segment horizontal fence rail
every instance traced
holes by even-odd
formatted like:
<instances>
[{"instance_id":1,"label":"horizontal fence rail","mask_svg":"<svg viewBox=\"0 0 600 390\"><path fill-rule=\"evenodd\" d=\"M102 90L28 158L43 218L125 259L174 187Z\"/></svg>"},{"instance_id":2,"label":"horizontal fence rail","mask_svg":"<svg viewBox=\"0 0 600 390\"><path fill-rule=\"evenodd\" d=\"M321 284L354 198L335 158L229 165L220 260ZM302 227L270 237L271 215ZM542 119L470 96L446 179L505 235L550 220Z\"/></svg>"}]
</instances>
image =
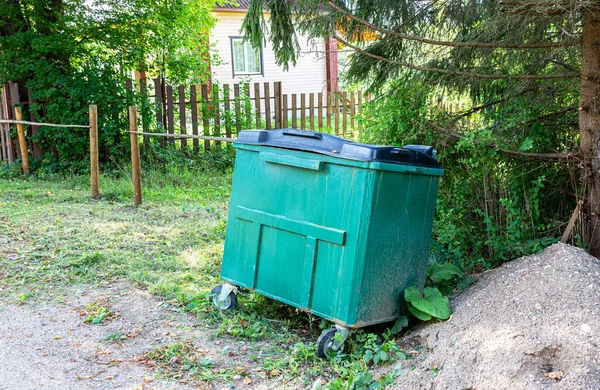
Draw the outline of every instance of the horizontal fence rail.
<instances>
[{"instance_id":1,"label":"horizontal fence rail","mask_svg":"<svg viewBox=\"0 0 600 390\"><path fill-rule=\"evenodd\" d=\"M45 126L50 127L73 128L86 128L86 129L90 127L89 125L82 125L60 124L53 124L49 123L35 122L19 120L12 120L0 119L0 124L19 124L28 125Z\"/></svg>"}]
</instances>

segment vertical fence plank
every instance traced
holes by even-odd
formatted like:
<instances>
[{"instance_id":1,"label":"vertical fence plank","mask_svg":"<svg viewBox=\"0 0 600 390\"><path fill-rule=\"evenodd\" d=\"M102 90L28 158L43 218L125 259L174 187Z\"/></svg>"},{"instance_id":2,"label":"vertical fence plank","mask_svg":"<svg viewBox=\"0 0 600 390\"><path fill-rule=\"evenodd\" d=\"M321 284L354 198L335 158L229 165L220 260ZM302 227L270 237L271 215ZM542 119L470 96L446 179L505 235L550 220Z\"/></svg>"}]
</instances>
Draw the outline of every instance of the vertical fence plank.
<instances>
[{"instance_id":1,"label":"vertical fence plank","mask_svg":"<svg viewBox=\"0 0 600 390\"><path fill-rule=\"evenodd\" d=\"M319 91L318 96L318 107L317 111L318 119L318 128L319 132L322 129L323 125L323 93Z\"/></svg>"},{"instance_id":2,"label":"vertical fence plank","mask_svg":"<svg viewBox=\"0 0 600 390\"><path fill-rule=\"evenodd\" d=\"M246 127L251 127L251 120L250 122L251 113L252 109L250 101L250 86L247 82L244 86L243 90L244 96L244 111L245 113L244 118L244 122L243 126Z\"/></svg>"},{"instance_id":3,"label":"vertical fence plank","mask_svg":"<svg viewBox=\"0 0 600 390\"><path fill-rule=\"evenodd\" d=\"M205 84L201 85L202 105L203 134L203 135L208 136L210 135L210 122L209 120L210 116L210 112L208 92L208 85ZM204 146L205 150L209 150L210 146L210 140L204 140Z\"/></svg>"},{"instance_id":4,"label":"vertical fence plank","mask_svg":"<svg viewBox=\"0 0 600 390\"><path fill-rule=\"evenodd\" d=\"M357 102L358 106L357 108L359 112L362 112L362 91L358 91ZM362 123L360 119L358 122L358 126L357 126L359 134L362 130Z\"/></svg>"},{"instance_id":5,"label":"vertical fence plank","mask_svg":"<svg viewBox=\"0 0 600 390\"><path fill-rule=\"evenodd\" d=\"M342 107L341 111L342 115L342 135L346 134L348 129L347 126L347 116L348 112L347 97L347 92L343 92L341 96L342 102Z\"/></svg>"},{"instance_id":6,"label":"vertical fence plank","mask_svg":"<svg viewBox=\"0 0 600 390\"><path fill-rule=\"evenodd\" d=\"M300 96L300 102L301 110L300 114L301 120L301 129L306 129L306 95L307 94L303 93Z\"/></svg>"},{"instance_id":7,"label":"vertical fence plank","mask_svg":"<svg viewBox=\"0 0 600 390\"><path fill-rule=\"evenodd\" d=\"M265 117L266 127L267 131L272 129L271 122L271 116L270 87L268 82L264 82L264 88L265 110Z\"/></svg>"},{"instance_id":8,"label":"vertical fence plank","mask_svg":"<svg viewBox=\"0 0 600 390\"><path fill-rule=\"evenodd\" d=\"M39 125L31 125L31 132L33 143L32 141L33 149L33 155L36 159L42 157L42 151L40 148L39 143L35 141L35 139L39 132ZM29 109L30 119L33 122L37 122L35 111L32 106L38 104L32 97L32 91L28 88L28 99L30 103Z\"/></svg>"},{"instance_id":9,"label":"vertical fence plank","mask_svg":"<svg viewBox=\"0 0 600 390\"><path fill-rule=\"evenodd\" d=\"M142 126L143 132L150 132L150 121L149 117L150 113L147 80L144 75L144 77L140 79L140 93L142 101L142 110L141 114L142 118ZM147 146L150 141L150 137L145 135L143 137L143 145Z\"/></svg>"},{"instance_id":10,"label":"vertical fence plank","mask_svg":"<svg viewBox=\"0 0 600 390\"><path fill-rule=\"evenodd\" d=\"M274 101L275 123L275 128L279 129L282 128L282 123L281 116L282 118L281 109L281 94L282 90L281 86L281 82L275 82L274 85Z\"/></svg>"},{"instance_id":11,"label":"vertical fence plank","mask_svg":"<svg viewBox=\"0 0 600 390\"><path fill-rule=\"evenodd\" d=\"M287 129L288 125L288 96L287 94L283 94L282 109L282 127Z\"/></svg>"},{"instance_id":12,"label":"vertical fence plank","mask_svg":"<svg viewBox=\"0 0 600 390\"><path fill-rule=\"evenodd\" d=\"M8 149L7 134L5 129L7 125L5 124L0 124L0 151L2 158L2 160L8 160ZM4 113L4 108L3 99L0 98L0 119L6 119Z\"/></svg>"},{"instance_id":13,"label":"vertical fence plank","mask_svg":"<svg viewBox=\"0 0 600 390\"><path fill-rule=\"evenodd\" d=\"M240 85L236 83L235 85L234 83L234 96L235 116L236 134L238 134L241 129L241 122L240 91Z\"/></svg>"},{"instance_id":14,"label":"vertical fence plank","mask_svg":"<svg viewBox=\"0 0 600 390\"><path fill-rule=\"evenodd\" d=\"M8 83L8 89L10 96L10 103L7 110L11 116L9 119L14 119L14 112L11 108L15 106L20 104L19 88L17 83ZM14 149L17 153L17 157L20 157L21 153L20 146L19 147L18 135L16 140L12 139L14 145Z\"/></svg>"},{"instance_id":15,"label":"vertical fence plank","mask_svg":"<svg viewBox=\"0 0 600 390\"><path fill-rule=\"evenodd\" d=\"M292 128L297 128L297 115L296 117L297 111L297 94L292 94L291 112L292 114Z\"/></svg>"},{"instance_id":16,"label":"vertical fence plank","mask_svg":"<svg viewBox=\"0 0 600 390\"><path fill-rule=\"evenodd\" d=\"M169 85L167 88L167 126L169 134L174 134L174 111L173 92L173 88ZM169 138L169 143L174 144L174 138Z\"/></svg>"},{"instance_id":17,"label":"vertical fence plank","mask_svg":"<svg viewBox=\"0 0 600 390\"><path fill-rule=\"evenodd\" d=\"M331 92L327 92L326 99L326 105L325 109L326 113L326 122L327 128L331 129L332 128L331 124L332 104L332 94Z\"/></svg>"},{"instance_id":18,"label":"vertical fence plank","mask_svg":"<svg viewBox=\"0 0 600 390\"><path fill-rule=\"evenodd\" d=\"M139 143L137 131L138 131L137 120L137 110L136 106L129 106L129 125L130 135L131 153L132 175L132 179L134 198L134 205L137 206L142 203L141 172L139 148Z\"/></svg>"},{"instance_id":19,"label":"vertical fence plank","mask_svg":"<svg viewBox=\"0 0 600 390\"><path fill-rule=\"evenodd\" d=\"M356 113L355 106L355 95L354 91L351 91L350 94L350 133L352 137L354 136L355 122L355 111Z\"/></svg>"},{"instance_id":20,"label":"vertical fence plank","mask_svg":"<svg viewBox=\"0 0 600 390\"><path fill-rule=\"evenodd\" d=\"M190 88L191 117L192 127L192 135L198 135L198 108L197 89L197 85L192 85ZM194 152L198 152L199 148L199 139L194 138L192 142L193 144L193 148Z\"/></svg>"},{"instance_id":21,"label":"vertical fence plank","mask_svg":"<svg viewBox=\"0 0 600 390\"><path fill-rule=\"evenodd\" d=\"M314 112L315 108L314 93L310 93L309 96L309 122L309 126L310 130L315 130L314 126L315 124L315 119Z\"/></svg>"},{"instance_id":22,"label":"vertical fence plank","mask_svg":"<svg viewBox=\"0 0 600 390\"><path fill-rule=\"evenodd\" d=\"M100 195L99 190L99 162L98 139L97 105L90 105L89 108L90 141L90 179L92 198L98 199Z\"/></svg>"},{"instance_id":23,"label":"vertical fence plank","mask_svg":"<svg viewBox=\"0 0 600 390\"><path fill-rule=\"evenodd\" d=\"M212 102L211 107L213 111L214 117L213 136L220 137L220 112L219 89L219 85L213 85L212 92ZM216 141L214 145L220 145L220 141Z\"/></svg>"},{"instance_id":24,"label":"vertical fence plank","mask_svg":"<svg viewBox=\"0 0 600 390\"><path fill-rule=\"evenodd\" d=\"M165 120L163 106L164 108L164 99L162 91L162 82L161 78L155 78L154 81L155 103L156 109L156 121L157 131L161 133L165 131L166 127L164 121ZM165 142L165 138L159 136L159 142L162 146Z\"/></svg>"},{"instance_id":25,"label":"vertical fence plank","mask_svg":"<svg viewBox=\"0 0 600 390\"><path fill-rule=\"evenodd\" d=\"M229 84L223 84L223 90L224 114L223 118L225 127L225 134L227 138L231 138L231 127L232 123L231 106L231 102L230 98L231 92Z\"/></svg>"},{"instance_id":26,"label":"vertical fence plank","mask_svg":"<svg viewBox=\"0 0 600 390\"><path fill-rule=\"evenodd\" d=\"M185 88L182 84L178 88L179 109L180 129L180 134L187 134L186 119L186 107L185 92ZM187 146L187 139L183 138L181 140L181 150L185 150Z\"/></svg>"},{"instance_id":27,"label":"vertical fence plank","mask_svg":"<svg viewBox=\"0 0 600 390\"><path fill-rule=\"evenodd\" d=\"M8 162L10 163L14 162L15 158L15 146L14 141L10 135L10 126L6 124L5 129L5 133ZM9 98L8 83L5 83L2 91L3 95L2 102L5 119L11 119L12 117L11 107Z\"/></svg>"},{"instance_id":28,"label":"vertical fence plank","mask_svg":"<svg viewBox=\"0 0 600 390\"><path fill-rule=\"evenodd\" d=\"M255 107L255 111L256 119L255 117L256 124L256 128L258 129L262 128L261 111L260 87L260 83L254 83L254 95Z\"/></svg>"},{"instance_id":29,"label":"vertical fence plank","mask_svg":"<svg viewBox=\"0 0 600 390\"><path fill-rule=\"evenodd\" d=\"M17 124L18 137L19 145L21 156L23 173L28 174L30 173L28 154L27 145L24 126L23 124ZM18 121L22 121L23 119L22 114L22 110L20 106L14 106L15 119Z\"/></svg>"},{"instance_id":30,"label":"vertical fence plank","mask_svg":"<svg viewBox=\"0 0 600 390\"><path fill-rule=\"evenodd\" d=\"M334 93L333 95L334 101L334 122L335 134L338 135L340 134L339 130L340 120L339 122L340 106L340 97L338 93Z\"/></svg>"}]
</instances>

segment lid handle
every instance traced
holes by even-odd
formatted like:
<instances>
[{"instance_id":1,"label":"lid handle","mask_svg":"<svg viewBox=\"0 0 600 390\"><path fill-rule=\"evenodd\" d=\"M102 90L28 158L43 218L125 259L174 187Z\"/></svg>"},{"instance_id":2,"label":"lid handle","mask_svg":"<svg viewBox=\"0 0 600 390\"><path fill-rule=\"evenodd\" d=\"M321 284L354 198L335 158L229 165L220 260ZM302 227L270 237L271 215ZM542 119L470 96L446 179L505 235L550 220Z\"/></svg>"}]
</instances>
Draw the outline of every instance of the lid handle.
<instances>
[{"instance_id":1,"label":"lid handle","mask_svg":"<svg viewBox=\"0 0 600 390\"><path fill-rule=\"evenodd\" d=\"M411 156L415 153L412 150L403 148L393 148L390 153L395 156Z\"/></svg>"},{"instance_id":2,"label":"lid handle","mask_svg":"<svg viewBox=\"0 0 600 390\"><path fill-rule=\"evenodd\" d=\"M300 137L316 139L321 140L322 138L322 134L314 132L299 130L287 129L282 132L285 135Z\"/></svg>"}]
</instances>

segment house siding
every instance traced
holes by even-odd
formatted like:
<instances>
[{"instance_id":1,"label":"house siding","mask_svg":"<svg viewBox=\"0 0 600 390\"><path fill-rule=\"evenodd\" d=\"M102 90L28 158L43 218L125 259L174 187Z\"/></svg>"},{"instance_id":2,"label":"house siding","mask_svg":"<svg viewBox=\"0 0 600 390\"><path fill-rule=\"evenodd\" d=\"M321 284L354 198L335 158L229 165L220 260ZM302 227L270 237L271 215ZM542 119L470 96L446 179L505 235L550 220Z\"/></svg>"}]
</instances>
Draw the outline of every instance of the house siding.
<instances>
[{"instance_id":1,"label":"house siding","mask_svg":"<svg viewBox=\"0 0 600 390\"><path fill-rule=\"evenodd\" d=\"M210 40L211 48L219 56L221 63L212 65L213 79L222 84L230 84L237 83L248 78L252 83L257 82L261 83L270 82L271 97L273 93L273 82L281 81L283 94L327 92L327 82L325 54L325 42L313 40L309 41L306 37L299 36L301 52L295 67L290 66L287 72L275 63L275 55L269 42L263 45L263 75L241 76L234 77L231 64L232 58L230 36L241 36L240 31L245 12L214 11L213 13L218 20L212 31Z\"/></svg>"}]
</instances>

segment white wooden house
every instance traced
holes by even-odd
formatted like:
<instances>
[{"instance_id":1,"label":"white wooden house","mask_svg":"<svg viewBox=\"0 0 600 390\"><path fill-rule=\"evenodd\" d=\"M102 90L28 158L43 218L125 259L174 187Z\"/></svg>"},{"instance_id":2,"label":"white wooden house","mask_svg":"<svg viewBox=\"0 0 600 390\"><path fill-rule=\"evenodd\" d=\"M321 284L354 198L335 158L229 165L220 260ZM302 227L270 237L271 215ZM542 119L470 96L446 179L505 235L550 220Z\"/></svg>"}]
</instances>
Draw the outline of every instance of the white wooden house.
<instances>
[{"instance_id":1,"label":"white wooden house","mask_svg":"<svg viewBox=\"0 0 600 390\"><path fill-rule=\"evenodd\" d=\"M338 90L338 75L337 42L332 39L327 41L298 37L301 50L296 66L286 71L275 63L275 57L270 42L266 41L259 50L254 49L248 42L244 42L240 30L249 5L249 0L238 0L238 5L218 5L213 10L213 14L218 20L211 33L210 41L211 50L215 50L221 62L211 65L213 80L223 84L234 84L248 78L251 83L277 82L281 80L283 92L287 94L304 93L333 92ZM265 18L269 17L269 13L265 13Z\"/></svg>"}]
</instances>

